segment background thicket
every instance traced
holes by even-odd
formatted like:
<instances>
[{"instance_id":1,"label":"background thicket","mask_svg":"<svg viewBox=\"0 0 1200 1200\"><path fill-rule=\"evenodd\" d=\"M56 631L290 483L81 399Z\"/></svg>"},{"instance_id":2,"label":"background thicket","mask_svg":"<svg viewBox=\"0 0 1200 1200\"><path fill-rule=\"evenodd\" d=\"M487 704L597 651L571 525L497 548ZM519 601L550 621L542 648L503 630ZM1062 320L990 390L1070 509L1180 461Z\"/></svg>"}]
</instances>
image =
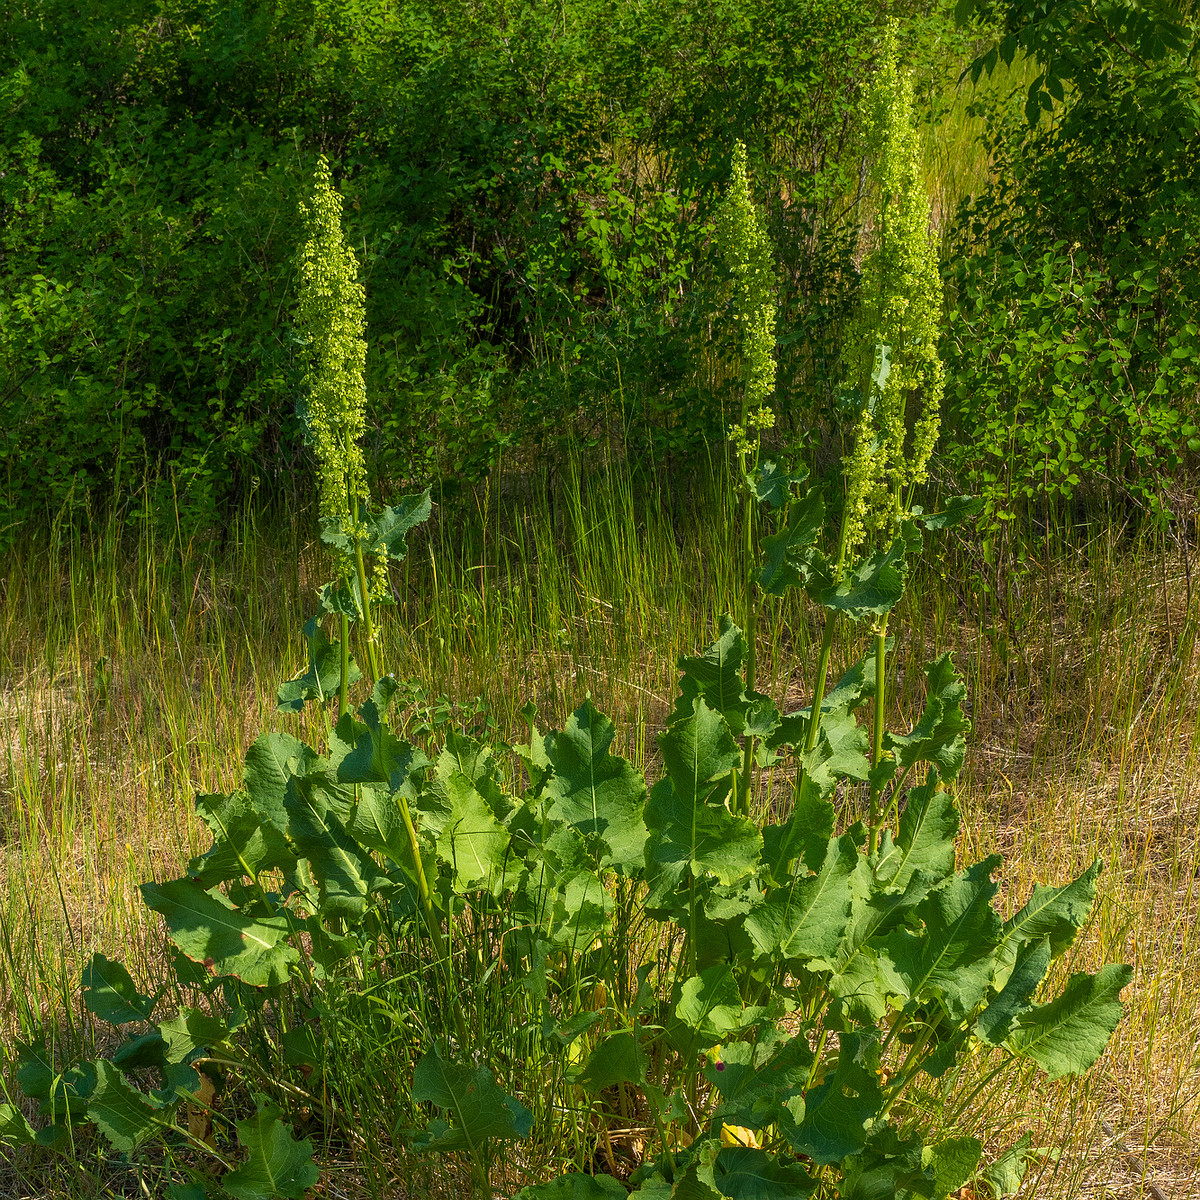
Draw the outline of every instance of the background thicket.
<instances>
[{"instance_id":1,"label":"background thicket","mask_svg":"<svg viewBox=\"0 0 1200 1200\"><path fill-rule=\"evenodd\" d=\"M836 0L645 0L483 5L399 0L96 0L9 0L0 30L0 525L9 540L24 520L127 496L150 472L160 507L190 522L210 520L258 486L296 493L301 357L294 330L299 209L319 153L334 165L369 301L372 470L398 481L457 486L572 439L609 441L643 465L692 458L720 440L733 400L727 278L712 243L712 209L736 139L743 138L780 261L779 392L785 434L836 441L848 410L840 362L842 324L856 303L864 158L854 110L881 11ZM1157 504L1196 431L1197 130L1195 22L1079 18L1069 6L999 6L957 25L944 3L891 4L935 147L986 123L986 140L959 148L958 179L938 196L952 326L945 347L954 399L941 468L987 494L998 519L1043 496L1069 496L1081 482ZM1007 29L1012 32L1002 87L954 89L962 67Z\"/></svg>"}]
</instances>

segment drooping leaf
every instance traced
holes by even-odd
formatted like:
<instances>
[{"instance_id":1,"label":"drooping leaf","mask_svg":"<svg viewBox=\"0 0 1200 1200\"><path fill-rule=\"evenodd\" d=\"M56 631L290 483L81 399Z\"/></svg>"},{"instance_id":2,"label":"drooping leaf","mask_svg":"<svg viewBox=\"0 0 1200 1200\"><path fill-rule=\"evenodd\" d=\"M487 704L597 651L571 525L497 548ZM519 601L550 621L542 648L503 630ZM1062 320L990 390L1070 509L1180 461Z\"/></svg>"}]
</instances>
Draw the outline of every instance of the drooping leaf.
<instances>
[{"instance_id":1,"label":"drooping leaf","mask_svg":"<svg viewBox=\"0 0 1200 1200\"><path fill-rule=\"evenodd\" d=\"M0 1103L0 1145L16 1146L21 1145L32 1145L36 1143L36 1136L23 1112L10 1103Z\"/></svg>"},{"instance_id":2,"label":"drooping leaf","mask_svg":"<svg viewBox=\"0 0 1200 1200\"><path fill-rule=\"evenodd\" d=\"M287 943L288 925L284 917L248 917L217 891L208 891L188 878L159 884L149 882L141 885L140 890L147 906L164 916L173 942L194 962L210 962L217 974L234 976L253 986L274 986L287 980L291 963L298 961L299 953Z\"/></svg>"},{"instance_id":3,"label":"drooping leaf","mask_svg":"<svg viewBox=\"0 0 1200 1200\"><path fill-rule=\"evenodd\" d=\"M214 843L210 850L188 862L189 874L206 887L245 877L255 878L262 872L277 868L286 870L295 866L295 856L289 847L283 829L270 820L265 820L246 792L239 791L227 796L220 794L196 795L196 811L213 835Z\"/></svg>"},{"instance_id":4,"label":"drooping leaf","mask_svg":"<svg viewBox=\"0 0 1200 1200\"><path fill-rule=\"evenodd\" d=\"M549 819L573 825L595 849L597 865L629 875L639 872L644 864L647 831L642 817L647 795L644 779L627 761L608 752L615 731L612 723L585 700L568 721L565 731L548 736L546 750L553 773L545 785Z\"/></svg>"},{"instance_id":5,"label":"drooping leaf","mask_svg":"<svg viewBox=\"0 0 1200 1200\"><path fill-rule=\"evenodd\" d=\"M289 834L301 855L306 859L319 890L320 910L327 919L341 919L353 924L361 919L377 894L391 889L392 883L371 857L347 832L329 800L327 792L308 778L293 781L285 797Z\"/></svg>"},{"instance_id":6,"label":"drooping leaf","mask_svg":"<svg viewBox=\"0 0 1200 1200\"><path fill-rule=\"evenodd\" d=\"M965 735L971 728L970 722L962 712L961 704L966 695L965 685L954 670L949 651L927 665L928 696L923 714L911 732L905 735L888 734L885 739L886 748L894 754L899 770L904 771L921 762L933 763L944 783L953 780L961 769L965 756Z\"/></svg>"},{"instance_id":7,"label":"drooping leaf","mask_svg":"<svg viewBox=\"0 0 1200 1200\"><path fill-rule=\"evenodd\" d=\"M755 1022L763 1012L762 1008L744 1006L736 977L730 964L723 962L709 967L682 983L674 1014L684 1028L672 1036L677 1048L708 1047L724 1041L730 1033L739 1032Z\"/></svg>"},{"instance_id":8,"label":"drooping leaf","mask_svg":"<svg viewBox=\"0 0 1200 1200\"><path fill-rule=\"evenodd\" d=\"M759 954L777 955L790 962L812 962L830 965L850 923L851 907L856 887L855 876L863 876L856 886L865 889L865 864L851 838L844 836L828 841L824 858L817 871L772 890L766 902L747 915L746 928Z\"/></svg>"},{"instance_id":9,"label":"drooping leaf","mask_svg":"<svg viewBox=\"0 0 1200 1200\"><path fill-rule=\"evenodd\" d=\"M827 565L821 570L819 560L815 560L812 572L806 586L814 602L841 613L855 621L881 617L890 612L902 598L907 571L906 556L913 548L910 534L895 539L885 550L878 551L854 566L839 582L835 582Z\"/></svg>"},{"instance_id":10,"label":"drooping leaf","mask_svg":"<svg viewBox=\"0 0 1200 1200\"><path fill-rule=\"evenodd\" d=\"M221 1180L222 1186L236 1200L303 1200L308 1189L316 1185L320 1174L313 1160L313 1147L310 1140L297 1141L283 1121L281 1111L259 1095L257 1113L236 1125L238 1139L247 1154L246 1162L233 1171L226 1173Z\"/></svg>"},{"instance_id":11,"label":"drooping leaf","mask_svg":"<svg viewBox=\"0 0 1200 1200\"><path fill-rule=\"evenodd\" d=\"M985 503L985 498L961 495L947 498L941 512L921 515L917 519L926 530L935 531L953 527L963 523L983 510Z\"/></svg>"},{"instance_id":12,"label":"drooping leaf","mask_svg":"<svg viewBox=\"0 0 1200 1200\"><path fill-rule=\"evenodd\" d=\"M788 509L786 526L762 539L763 563L757 578L758 585L768 594L782 596L790 588L804 586L810 577L812 557L811 550L824 525L825 507L820 494L814 488L799 500L792 502Z\"/></svg>"},{"instance_id":13,"label":"drooping leaf","mask_svg":"<svg viewBox=\"0 0 1200 1200\"><path fill-rule=\"evenodd\" d=\"M705 1065L704 1074L719 1096L720 1102L713 1116L754 1130L778 1123L785 1104L789 1104L787 1117L793 1124L803 1118L803 1101L798 1098L807 1085L814 1058L806 1031L801 1031L780 1044L732 1042L722 1048L719 1059Z\"/></svg>"},{"instance_id":14,"label":"drooping leaf","mask_svg":"<svg viewBox=\"0 0 1200 1200\"><path fill-rule=\"evenodd\" d=\"M998 887L989 878L1000 860L993 857L951 877L945 884L930 893L914 911L924 923L923 931L896 929L885 939L888 957L909 998L919 1004L937 1002L952 1020L962 1020L984 999L992 978L1002 922L990 905Z\"/></svg>"},{"instance_id":15,"label":"drooping leaf","mask_svg":"<svg viewBox=\"0 0 1200 1200\"><path fill-rule=\"evenodd\" d=\"M397 737L384 721L383 716L397 687L395 680L386 675L376 685L372 697L359 708L360 723L347 722L344 716L339 723L339 732L345 741L352 739L353 748L338 760L336 771L337 779L343 783L384 783L392 792L403 791L411 800L415 795L419 773L431 764L427 757L409 743Z\"/></svg>"},{"instance_id":16,"label":"drooping leaf","mask_svg":"<svg viewBox=\"0 0 1200 1200\"><path fill-rule=\"evenodd\" d=\"M233 1032L243 1024L246 1018L245 1012L238 1010L227 1019L192 1008L183 1008L173 1017L158 1024L159 1033L164 1043L164 1054L167 1061L173 1063L184 1063L200 1051L218 1046L227 1041Z\"/></svg>"},{"instance_id":17,"label":"drooping leaf","mask_svg":"<svg viewBox=\"0 0 1200 1200\"><path fill-rule=\"evenodd\" d=\"M794 1126L782 1121L781 1129L794 1151L808 1156L818 1165L839 1161L862 1150L866 1144L868 1123L876 1118L882 1104L882 1093L878 1079L879 1047L875 1039L853 1032L844 1032L839 1035L839 1050L836 1064L823 1081L805 1094L805 1110L803 1120Z\"/></svg>"},{"instance_id":18,"label":"drooping leaf","mask_svg":"<svg viewBox=\"0 0 1200 1200\"><path fill-rule=\"evenodd\" d=\"M318 617L312 617L303 628L303 634L308 645L309 664L307 670L297 677L282 684L277 691L277 709L282 712L299 713L303 708L305 703L312 700L322 703L338 693L341 677L341 640L329 641ZM354 685L362 676L356 663L351 659L347 686Z\"/></svg>"},{"instance_id":19,"label":"drooping leaf","mask_svg":"<svg viewBox=\"0 0 1200 1200\"><path fill-rule=\"evenodd\" d=\"M116 1150L128 1153L151 1137L173 1126L173 1109L165 1108L132 1086L113 1063L100 1058L96 1063L97 1083L87 1103L88 1115Z\"/></svg>"},{"instance_id":20,"label":"drooping leaf","mask_svg":"<svg viewBox=\"0 0 1200 1200\"><path fill-rule=\"evenodd\" d=\"M1002 1044L1009 1036L1018 1017L1030 1011L1033 997L1045 977L1052 955L1049 939L1043 939L1025 943L1018 950L1014 966L1004 986L981 1013L975 1025L976 1034L986 1043L997 1046Z\"/></svg>"},{"instance_id":21,"label":"drooping leaf","mask_svg":"<svg viewBox=\"0 0 1200 1200\"><path fill-rule=\"evenodd\" d=\"M526 1136L532 1127L532 1114L516 1100L506 1094L489 1071L482 1065L468 1066L446 1061L435 1048L427 1052L415 1066L411 1097L417 1103L431 1103L448 1112L454 1118L453 1126L440 1121L412 1139L412 1148L418 1151L467 1151L477 1161L488 1141L516 1139Z\"/></svg>"},{"instance_id":22,"label":"drooping leaf","mask_svg":"<svg viewBox=\"0 0 1200 1200\"><path fill-rule=\"evenodd\" d=\"M818 1182L802 1166L781 1161L779 1155L769 1154L761 1149L746 1147L725 1147L718 1153L713 1173L714 1182L720 1194L733 1200L804 1200L815 1191Z\"/></svg>"},{"instance_id":23,"label":"drooping leaf","mask_svg":"<svg viewBox=\"0 0 1200 1200\"><path fill-rule=\"evenodd\" d=\"M620 1031L608 1035L595 1046L575 1082L591 1094L596 1094L619 1083L644 1084L646 1080L647 1059L636 1034L629 1031Z\"/></svg>"},{"instance_id":24,"label":"drooping leaf","mask_svg":"<svg viewBox=\"0 0 1200 1200\"><path fill-rule=\"evenodd\" d=\"M1104 1051L1123 1013L1119 994L1132 978L1132 968L1123 964L1109 964L1094 975L1079 973L1072 975L1062 993L1055 999L1020 1016L1016 1027L1006 1044L1014 1053L1037 1062L1052 1080L1070 1074L1079 1074L1090 1068Z\"/></svg>"},{"instance_id":25,"label":"drooping leaf","mask_svg":"<svg viewBox=\"0 0 1200 1200\"><path fill-rule=\"evenodd\" d=\"M95 953L84 970L82 977L83 998L88 1011L103 1020L115 1025L135 1021L149 1021L154 1005L152 998L139 992L123 964L109 960L102 953Z\"/></svg>"}]
</instances>

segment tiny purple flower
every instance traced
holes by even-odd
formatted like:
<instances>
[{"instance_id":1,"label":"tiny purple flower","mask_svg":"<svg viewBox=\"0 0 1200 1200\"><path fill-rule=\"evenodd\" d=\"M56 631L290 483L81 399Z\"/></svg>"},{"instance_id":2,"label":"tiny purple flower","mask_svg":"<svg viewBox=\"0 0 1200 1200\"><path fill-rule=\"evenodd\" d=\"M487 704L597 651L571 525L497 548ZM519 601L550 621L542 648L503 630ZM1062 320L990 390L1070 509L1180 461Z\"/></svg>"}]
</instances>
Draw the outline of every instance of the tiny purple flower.
<instances>
[{"instance_id":1,"label":"tiny purple flower","mask_svg":"<svg viewBox=\"0 0 1200 1200\"><path fill-rule=\"evenodd\" d=\"M715 1064L715 1069L718 1071L725 1071L725 1062L718 1060Z\"/></svg>"}]
</instances>

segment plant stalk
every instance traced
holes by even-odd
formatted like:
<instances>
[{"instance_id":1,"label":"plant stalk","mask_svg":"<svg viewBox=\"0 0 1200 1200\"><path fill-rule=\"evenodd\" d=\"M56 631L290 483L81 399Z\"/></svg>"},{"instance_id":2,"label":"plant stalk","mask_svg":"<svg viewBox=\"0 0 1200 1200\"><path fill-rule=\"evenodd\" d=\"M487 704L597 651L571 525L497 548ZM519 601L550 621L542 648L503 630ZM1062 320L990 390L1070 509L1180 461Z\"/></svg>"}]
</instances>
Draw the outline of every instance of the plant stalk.
<instances>
[{"instance_id":1,"label":"plant stalk","mask_svg":"<svg viewBox=\"0 0 1200 1200\"><path fill-rule=\"evenodd\" d=\"M886 702L886 643L887 617L885 613L875 632L875 695L871 767L873 777L882 761L885 710ZM881 823L879 802L882 789L880 780L873 778L870 794L870 825L869 852L874 854L878 848Z\"/></svg>"}]
</instances>

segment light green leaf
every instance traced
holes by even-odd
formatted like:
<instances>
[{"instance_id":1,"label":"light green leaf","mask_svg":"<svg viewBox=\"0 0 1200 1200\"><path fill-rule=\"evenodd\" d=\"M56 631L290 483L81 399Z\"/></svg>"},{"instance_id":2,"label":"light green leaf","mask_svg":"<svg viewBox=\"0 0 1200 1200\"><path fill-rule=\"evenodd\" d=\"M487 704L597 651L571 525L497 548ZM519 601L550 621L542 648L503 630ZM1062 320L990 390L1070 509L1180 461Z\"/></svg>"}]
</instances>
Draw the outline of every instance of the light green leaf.
<instances>
[{"instance_id":1,"label":"light green leaf","mask_svg":"<svg viewBox=\"0 0 1200 1200\"><path fill-rule=\"evenodd\" d=\"M808 1156L818 1165L839 1161L862 1150L866 1144L868 1123L877 1117L882 1105L882 1094L878 1077L879 1048L875 1039L852 1032L844 1032L839 1035L840 1046L836 1064L823 1081L805 1094L805 1110L803 1120L797 1125L782 1121L781 1129L794 1151Z\"/></svg>"},{"instance_id":2,"label":"light green leaf","mask_svg":"<svg viewBox=\"0 0 1200 1200\"><path fill-rule=\"evenodd\" d=\"M696 701L701 698L707 707L724 718L732 734L742 734L753 707L769 702L766 697L746 693L743 671L748 649L743 633L726 614L719 619L719 637L698 656L683 656L678 659L678 667L683 673L679 683L680 690L669 718L669 726L692 720L696 711ZM778 720L778 713L757 713L756 723L772 727Z\"/></svg>"},{"instance_id":3,"label":"light green leaf","mask_svg":"<svg viewBox=\"0 0 1200 1200\"><path fill-rule=\"evenodd\" d=\"M184 1008L172 1018L159 1023L158 1029L165 1045L165 1059L171 1063L182 1063L200 1050L216 1047L227 1041L231 1034L245 1022L245 1014L240 1010L234 1013L229 1020L191 1008Z\"/></svg>"},{"instance_id":4,"label":"light green leaf","mask_svg":"<svg viewBox=\"0 0 1200 1200\"><path fill-rule=\"evenodd\" d=\"M262 734L246 752L243 776L244 787L259 815L281 829L287 829L287 816L284 803L288 782L294 775L306 775L319 759L313 750L295 738L283 733Z\"/></svg>"},{"instance_id":5,"label":"light green leaf","mask_svg":"<svg viewBox=\"0 0 1200 1200\"><path fill-rule=\"evenodd\" d=\"M652 879L660 873L677 880L687 868L699 877L712 876L723 884L730 884L752 872L758 864L762 838L754 823L743 817L736 817L722 804L706 804L702 800L683 797L673 788L673 779L663 779L653 788L645 812L646 823L652 832L647 855L647 872Z\"/></svg>"},{"instance_id":6,"label":"light green leaf","mask_svg":"<svg viewBox=\"0 0 1200 1200\"><path fill-rule=\"evenodd\" d=\"M242 1166L224 1175L220 1183L235 1200L276 1200L281 1197L291 1200L304 1200L305 1192L318 1182L319 1172L313 1160L313 1146L310 1140L297 1141L281 1119L282 1112L262 1096L257 1096L258 1109L255 1115L237 1123L238 1140L247 1152L247 1160Z\"/></svg>"},{"instance_id":7,"label":"light green leaf","mask_svg":"<svg viewBox=\"0 0 1200 1200\"><path fill-rule=\"evenodd\" d=\"M572 875L559 889L554 901L550 939L555 946L567 949L574 953L580 953L608 929L614 907L612 897L601 879L584 869Z\"/></svg>"},{"instance_id":8,"label":"light green leaf","mask_svg":"<svg viewBox=\"0 0 1200 1200\"><path fill-rule=\"evenodd\" d=\"M468 776L456 770L442 783L446 808L436 847L437 858L451 867L454 873L454 890L461 894L483 885L503 871L509 844L509 834L496 818L490 805Z\"/></svg>"},{"instance_id":9,"label":"light green leaf","mask_svg":"<svg viewBox=\"0 0 1200 1200\"><path fill-rule=\"evenodd\" d=\"M532 1128L532 1114L522 1105L503 1091L489 1071L484 1066L466 1066L445 1061L436 1049L427 1052L415 1066L411 1099L418 1103L432 1103L445 1110L455 1119L453 1127L439 1121L413 1139L412 1146L415 1151L467 1151L477 1162L487 1142L525 1137Z\"/></svg>"},{"instance_id":10,"label":"light green leaf","mask_svg":"<svg viewBox=\"0 0 1200 1200\"><path fill-rule=\"evenodd\" d=\"M1052 1080L1070 1074L1079 1074L1090 1068L1103 1052L1123 1013L1118 993L1132 980L1132 968L1123 964L1109 964L1094 975L1079 973L1072 975L1060 996L1022 1016L1006 1044L1016 1055L1036 1061Z\"/></svg>"},{"instance_id":11,"label":"light green leaf","mask_svg":"<svg viewBox=\"0 0 1200 1200\"><path fill-rule=\"evenodd\" d=\"M818 560L806 586L813 600L824 607L840 612L854 621L881 617L890 612L903 596L905 579L907 572L906 555L912 547L906 537L897 537L886 550L879 551L854 566L840 581L835 583L827 566L822 571Z\"/></svg>"},{"instance_id":12,"label":"light green leaf","mask_svg":"<svg viewBox=\"0 0 1200 1200\"><path fill-rule=\"evenodd\" d=\"M934 880L944 879L953 870L955 861L955 841L959 826L959 814L952 795L939 787L935 773L931 771L925 784L910 789L906 797L895 842L886 834L874 870L879 883L903 892L907 890L914 875L919 872Z\"/></svg>"},{"instance_id":13,"label":"light green leaf","mask_svg":"<svg viewBox=\"0 0 1200 1200\"><path fill-rule=\"evenodd\" d=\"M647 831L642 817L647 795L644 778L625 760L608 753L615 731L611 722L585 701L568 720L565 731L548 736L545 749L553 772L545 786L548 818L573 825L595 849L597 865L630 875L640 872L644 864Z\"/></svg>"},{"instance_id":14,"label":"light green leaf","mask_svg":"<svg viewBox=\"0 0 1200 1200\"><path fill-rule=\"evenodd\" d=\"M982 1144L974 1137L956 1137L943 1140L935 1145L926 1147L921 1160L934 1171L934 1200L944 1200L949 1194L957 1191L975 1176L982 1152Z\"/></svg>"},{"instance_id":15,"label":"light green leaf","mask_svg":"<svg viewBox=\"0 0 1200 1200\"><path fill-rule=\"evenodd\" d=\"M88 1115L117 1151L128 1153L153 1136L173 1127L173 1108L165 1109L129 1084L117 1067L106 1059L96 1061L97 1083L87 1103Z\"/></svg>"},{"instance_id":16,"label":"light green leaf","mask_svg":"<svg viewBox=\"0 0 1200 1200\"><path fill-rule=\"evenodd\" d=\"M1092 910L1102 863L1098 858L1090 867L1074 880L1060 887L1035 885L1030 899L1025 906L1005 922L1001 952L1003 959L1014 953L1020 944L1042 938L1048 938L1052 958L1058 957L1069 947Z\"/></svg>"},{"instance_id":17,"label":"light green leaf","mask_svg":"<svg viewBox=\"0 0 1200 1200\"><path fill-rule=\"evenodd\" d=\"M926 897L914 912L926 924L922 933L898 928L886 937L887 954L906 995L917 1004L937 1001L953 1021L963 1020L983 1000L992 978L1002 923L990 905L998 887L989 878L1000 860L994 857L956 875Z\"/></svg>"},{"instance_id":18,"label":"light green leaf","mask_svg":"<svg viewBox=\"0 0 1200 1200\"><path fill-rule=\"evenodd\" d=\"M363 540L364 551L375 554L381 545L393 561L403 561L407 552L406 537L411 530L429 518L431 511L431 500L429 489L421 494L403 497L396 505L384 508L382 512L369 526Z\"/></svg>"},{"instance_id":19,"label":"light green leaf","mask_svg":"<svg viewBox=\"0 0 1200 1200\"><path fill-rule=\"evenodd\" d=\"M690 1047L708 1047L724 1041L729 1034L745 1029L760 1017L763 1010L757 1006L745 1010L736 977L730 965L723 962L709 967L683 982L674 1014L687 1029L686 1044Z\"/></svg>"},{"instance_id":20,"label":"light green leaf","mask_svg":"<svg viewBox=\"0 0 1200 1200\"><path fill-rule=\"evenodd\" d=\"M762 830L763 842L762 861L778 885L790 880L795 862L803 862L810 871L819 870L825 859L835 824L835 811L832 803L823 798L818 785L806 776L788 820L780 825L765 825Z\"/></svg>"},{"instance_id":21,"label":"light green leaf","mask_svg":"<svg viewBox=\"0 0 1200 1200\"><path fill-rule=\"evenodd\" d=\"M82 977L82 989L85 1006L93 1015L114 1025L135 1021L149 1021L155 1001L137 990L127 970L122 964L108 960L102 953L96 953L84 969Z\"/></svg>"},{"instance_id":22,"label":"light green leaf","mask_svg":"<svg viewBox=\"0 0 1200 1200\"><path fill-rule=\"evenodd\" d=\"M222 794L197 795L195 803L197 812L213 836L214 844L210 850L189 862L188 873L207 888L220 883L245 877L256 878L259 873L276 868L286 870L294 867L295 857L288 845L283 829L264 817L245 792L239 791L227 796Z\"/></svg>"},{"instance_id":23,"label":"light green leaf","mask_svg":"<svg viewBox=\"0 0 1200 1200\"><path fill-rule=\"evenodd\" d=\"M1029 1162L1033 1156L1031 1149L1032 1136L1027 1132L1019 1141L1007 1150L991 1164L976 1175L974 1180L984 1184L993 1196L998 1198L1017 1194L1024 1179Z\"/></svg>"},{"instance_id":24,"label":"light green leaf","mask_svg":"<svg viewBox=\"0 0 1200 1200\"><path fill-rule=\"evenodd\" d=\"M745 925L758 953L778 956L792 962L815 962L830 965L850 923L852 902L857 888L865 890L866 866L851 837L844 835L827 843L824 859L816 872L772 890L765 902L748 914Z\"/></svg>"},{"instance_id":25,"label":"light green leaf","mask_svg":"<svg viewBox=\"0 0 1200 1200\"><path fill-rule=\"evenodd\" d=\"M1 1103L0 1108L0 1145L14 1146L19 1145L33 1145L36 1141L36 1136L23 1112L10 1103Z\"/></svg>"},{"instance_id":26,"label":"light green leaf","mask_svg":"<svg viewBox=\"0 0 1200 1200\"><path fill-rule=\"evenodd\" d=\"M272 986L286 982L291 964L299 960L299 953L287 943L288 925L284 917L255 918L244 915L219 892L206 890L188 878L160 884L144 883L140 889L145 903L166 919L172 941L194 962L210 962L217 975L232 975L253 986Z\"/></svg>"}]
</instances>

